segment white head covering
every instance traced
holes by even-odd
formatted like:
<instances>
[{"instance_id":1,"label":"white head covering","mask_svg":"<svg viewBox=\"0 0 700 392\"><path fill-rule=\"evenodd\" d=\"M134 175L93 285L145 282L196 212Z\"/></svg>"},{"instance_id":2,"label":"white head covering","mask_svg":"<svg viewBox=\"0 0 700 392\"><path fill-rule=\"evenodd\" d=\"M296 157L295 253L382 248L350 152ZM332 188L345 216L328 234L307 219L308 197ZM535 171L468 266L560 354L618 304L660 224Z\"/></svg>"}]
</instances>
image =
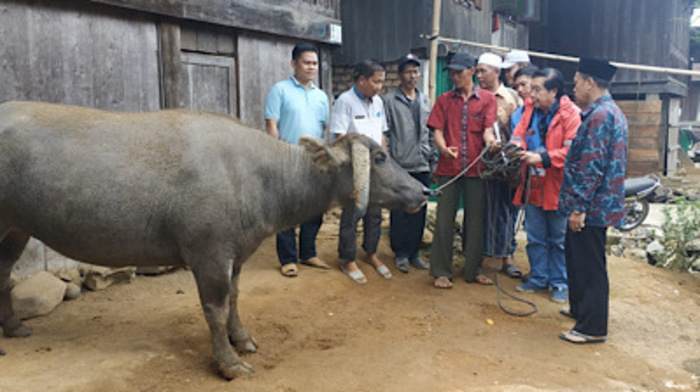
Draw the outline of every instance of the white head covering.
<instances>
[{"instance_id":1,"label":"white head covering","mask_svg":"<svg viewBox=\"0 0 700 392\"><path fill-rule=\"evenodd\" d=\"M502 60L500 56L493 53L484 53L479 57L477 65L478 64L483 64L495 67L499 69L503 68L502 67Z\"/></svg>"},{"instance_id":2,"label":"white head covering","mask_svg":"<svg viewBox=\"0 0 700 392\"><path fill-rule=\"evenodd\" d=\"M507 54L506 53L505 59L502 65L502 68L506 69L510 68L518 63L531 63L530 58L526 51L520 50L513 50Z\"/></svg>"}]
</instances>

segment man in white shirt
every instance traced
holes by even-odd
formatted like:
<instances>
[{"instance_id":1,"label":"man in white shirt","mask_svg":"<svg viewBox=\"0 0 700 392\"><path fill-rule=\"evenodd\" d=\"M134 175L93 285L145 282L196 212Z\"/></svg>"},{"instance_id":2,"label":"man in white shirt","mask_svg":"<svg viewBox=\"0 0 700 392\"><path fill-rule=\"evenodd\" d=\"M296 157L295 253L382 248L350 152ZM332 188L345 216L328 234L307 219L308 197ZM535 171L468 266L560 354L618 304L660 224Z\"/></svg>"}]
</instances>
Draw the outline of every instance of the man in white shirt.
<instances>
[{"instance_id":1,"label":"man in white shirt","mask_svg":"<svg viewBox=\"0 0 700 392\"><path fill-rule=\"evenodd\" d=\"M350 89L339 96L332 107L330 132L337 136L349 133L358 133L368 136L380 145L384 145L384 134L388 129L383 102L378 95L382 90L385 78L385 70L382 65L372 60L365 60L356 65L353 74L354 85ZM358 284L366 283L366 278L356 262L356 223L354 209L349 207L344 209L341 218L338 249L341 270ZM376 254L380 236L381 214L381 209L370 206L362 219L364 232L363 247L367 255L367 262L371 264L382 277L389 280L393 275Z\"/></svg>"}]
</instances>

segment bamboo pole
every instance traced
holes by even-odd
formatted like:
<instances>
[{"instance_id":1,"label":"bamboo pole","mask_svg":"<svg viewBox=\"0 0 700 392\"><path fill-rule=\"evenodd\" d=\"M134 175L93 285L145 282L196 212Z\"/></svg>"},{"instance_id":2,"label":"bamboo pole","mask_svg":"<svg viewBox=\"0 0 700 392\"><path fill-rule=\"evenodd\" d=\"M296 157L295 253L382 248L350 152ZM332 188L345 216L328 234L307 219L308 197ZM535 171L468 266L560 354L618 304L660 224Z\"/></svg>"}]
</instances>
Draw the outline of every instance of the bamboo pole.
<instances>
[{"instance_id":1,"label":"bamboo pole","mask_svg":"<svg viewBox=\"0 0 700 392\"><path fill-rule=\"evenodd\" d=\"M696 71L687 69L653 66L628 63L614 62L609 63L621 69L671 74L700 77L700 71ZM483 48L505 53L509 52L511 48L469 41L441 37L437 37L431 43L441 42L465 45ZM525 50L530 56L554 60L573 62L578 62L580 58L571 56L559 55L534 51Z\"/></svg>"},{"instance_id":2,"label":"bamboo pole","mask_svg":"<svg viewBox=\"0 0 700 392\"><path fill-rule=\"evenodd\" d=\"M441 0L433 0L433 8L432 31L430 39L431 39L429 63L429 97L431 102L435 102L436 95L437 75L438 39L440 32L441 8Z\"/></svg>"}]
</instances>

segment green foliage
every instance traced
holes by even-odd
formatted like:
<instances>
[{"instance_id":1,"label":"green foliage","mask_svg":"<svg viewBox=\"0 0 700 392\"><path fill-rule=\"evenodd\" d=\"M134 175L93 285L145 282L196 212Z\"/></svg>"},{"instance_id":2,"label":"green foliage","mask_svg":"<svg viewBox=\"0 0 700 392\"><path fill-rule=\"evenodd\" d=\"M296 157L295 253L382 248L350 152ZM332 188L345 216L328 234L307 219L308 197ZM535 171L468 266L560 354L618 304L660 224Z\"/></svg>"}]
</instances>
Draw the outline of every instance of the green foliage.
<instances>
[{"instance_id":1,"label":"green foliage","mask_svg":"<svg viewBox=\"0 0 700 392\"><path fill-rule=\"evenodd\" d=\"M688 253L687 249L690 242L700 237L700 201L691 202L683 200L674 205L663 207L664 223L662 226L664 237L661 241L665 250L662 256L661 265L667 268L683 270L688 270L692 264L693 260Z\"/></svg>"}]
</instances>

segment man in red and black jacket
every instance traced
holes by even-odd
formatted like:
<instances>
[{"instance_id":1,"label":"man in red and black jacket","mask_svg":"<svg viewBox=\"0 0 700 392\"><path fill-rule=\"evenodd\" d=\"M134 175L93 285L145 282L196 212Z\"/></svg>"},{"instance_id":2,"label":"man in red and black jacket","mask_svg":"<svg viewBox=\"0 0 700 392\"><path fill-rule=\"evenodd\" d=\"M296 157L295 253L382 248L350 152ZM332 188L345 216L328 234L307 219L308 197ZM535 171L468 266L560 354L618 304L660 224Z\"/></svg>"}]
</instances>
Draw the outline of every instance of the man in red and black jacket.
<instances>
[{"instance_id":1,"label":"man in red and black jacket","mask_svg":"<svg viewBox=\"0 0 700 392\"><path fill-rule=\"evenodd\" d=\"M564 166L570 146L581 123L579 108L564 94L564 78L558 70L551 68L545 68L534 73L531 83L531 101L527 102L521 119L513 133L511 141L523 148L521 158L528 171L516 191L513 203L517 206L524 206L526 215L525 224L527 235L527 244L526 249L530 265L530 275L527 281L515 288L519 291L528 292L550 289L553 302L565 303L568 299L568 290L566 264L564 246L567 222L566 216L559 214L559 191L563 180Z\"/></svg>"},{"instance_id":2,"label":"man in red and black jacket","mask_svg":"<svg viewBox=\"0 0 700 392\"><path fill-rule=\"evenodd\" d=\"M428 126L433 130L435 144L440 154L435 175L438 185L444 184L476 161L472 167L455 182L444 189L438 201L436 229L431 252L431 275L435 278L434 286L438 288L452 288L452 266L454 221L460 198L464 206L464 228L466 232L464 278L468 282L491 283L487 277L478 272L482 259L484 194L483 183L479 176L483 166L478 157L486 145L493 146L497 142L492 128L496 120L497 107L494 93L473 86L473 76L476 59L468 53L455 53L449 63L448 67L454 89L445 93L438 98L428 119Z\"/></svg>"}]
</instances>

